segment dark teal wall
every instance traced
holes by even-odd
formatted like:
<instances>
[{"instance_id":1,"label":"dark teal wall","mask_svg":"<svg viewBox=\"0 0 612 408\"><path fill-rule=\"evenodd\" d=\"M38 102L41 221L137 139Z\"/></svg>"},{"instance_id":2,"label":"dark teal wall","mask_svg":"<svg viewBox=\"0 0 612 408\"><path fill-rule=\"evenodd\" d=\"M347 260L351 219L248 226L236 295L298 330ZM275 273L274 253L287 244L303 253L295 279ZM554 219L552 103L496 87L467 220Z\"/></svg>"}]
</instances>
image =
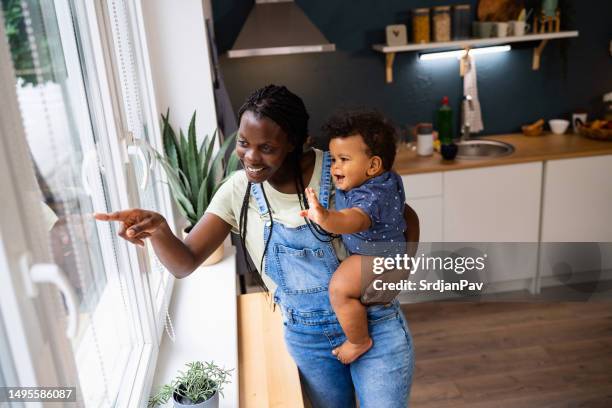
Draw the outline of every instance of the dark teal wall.
<instances>
[{"instance_id":1,"label":"dark teal wall","mask_svg":"<svg viewBox=\"0 0 612 408\"><path fill-rule=\"evenodd\" d=\"M232 102L236 111L250 91L269 83L283 84L303 98L311 115L311 134L316 137L323 121L337 108L363 106L377 108L390 116L397 125L403 126L433 120L433 114L443 96L448 95L457 113L462 93L462 80L459 74L458 62L454 59L425 62L417 61L417 53L401 53L396 56L393 84L386 84L384 80L384 55L371 50L371 44L384 42L384 28L387 24L406 23L411 8L466 2L407 0L297 0L306 14L338 49L333 53L230 59L221 56L221 66ZM564 28L580 30L580 37L575 39L549 42L544 52L540 71L531 71L533 43L514 45L510 53L480 56L477 61L478 83L486 135L519 131L520 125L541 118L568 117L573 110L584 109L593 115L603 111L602 95L612 90L612 58L609 51L609 42L612 38L612 0L567 1L571 15L564 20ZM221 54L231 47L252 5L251 0L213 0L216 40ZM469 1L475 11L476 1Z\"/></svg>"}]
</instances>

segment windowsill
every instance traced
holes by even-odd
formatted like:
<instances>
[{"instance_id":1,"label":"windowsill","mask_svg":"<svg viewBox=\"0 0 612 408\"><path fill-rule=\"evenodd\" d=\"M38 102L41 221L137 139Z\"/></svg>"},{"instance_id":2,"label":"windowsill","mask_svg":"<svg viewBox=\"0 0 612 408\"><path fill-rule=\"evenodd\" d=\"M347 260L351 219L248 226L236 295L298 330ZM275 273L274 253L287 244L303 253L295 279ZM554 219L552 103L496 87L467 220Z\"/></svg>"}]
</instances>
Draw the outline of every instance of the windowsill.
<instances>
[{"instance_id":1,"label":"windowsill","mask_svg":"<svg viewBox=\"0 0 612 408\"><path fill-rule=\"evenodd\" d=\"M232 370L231 375L231 382L223 387L223 396L220 400L220 407L234 408L238 406L238 348L235 263L235 248L226 245L224 259L216 265L202 267L186 278L176 281L169 310L176 336L174 343L169 339L167 333L163 334L153 382L152 392L156 392L160 386L172 380L180 369L184 371L186 363L192 361L213 361L220 366Z\"/></svg>"}]
</instances>

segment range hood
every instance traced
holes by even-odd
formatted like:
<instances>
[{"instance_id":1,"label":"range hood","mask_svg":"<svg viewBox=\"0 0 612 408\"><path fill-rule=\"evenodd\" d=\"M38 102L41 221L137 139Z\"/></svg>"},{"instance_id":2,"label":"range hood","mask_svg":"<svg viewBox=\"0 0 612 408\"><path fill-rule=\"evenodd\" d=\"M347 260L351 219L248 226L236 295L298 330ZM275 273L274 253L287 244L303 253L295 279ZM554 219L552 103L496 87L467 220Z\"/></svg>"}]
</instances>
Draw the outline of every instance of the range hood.
<instances>
[{"instance_id":1,"label":"range hood","mask_svg":"<svg viewBox=\"0 0 612 408\"><path fill-rule=\"evenodd\" d=\"M335 44L330 43L308 18L300 8L291 0L256 0L254 5L233 47L227 52L230 58L306 53L335 51Z\"/></svg>"}]
</instances>

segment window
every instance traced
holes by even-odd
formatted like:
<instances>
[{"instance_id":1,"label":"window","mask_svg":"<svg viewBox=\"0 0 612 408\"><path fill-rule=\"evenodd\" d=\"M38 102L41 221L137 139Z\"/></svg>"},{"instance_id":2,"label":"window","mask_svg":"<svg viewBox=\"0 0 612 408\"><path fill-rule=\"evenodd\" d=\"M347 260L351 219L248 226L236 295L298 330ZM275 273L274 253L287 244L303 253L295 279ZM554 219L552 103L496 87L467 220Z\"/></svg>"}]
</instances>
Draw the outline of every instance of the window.
<instances>
[{"instance_id":1,"label":"window","mask_svg":"<svg viewBox=\"0 0 612 408\"><path fill-rule=\"evenodd\" d=\"M115 57L114 74L118 88L115 96L120 99L122 108L122 125L126 132L127 143L138 185L138 207L158 211L171 214L170 194L166 184L161 181L163 177L158 166L154 166L151 147L162 152L161 140L156 136L160 134L159 119L154 102L145 40L143 34L143 24L140 18L139 2L130 2L126 0L110 0L105 14L110 29L109 36L113 45L112 50ZM147 276L151 292L158 331L161 334L168 299L167 290L169 275L155 256L151 247L147 245L147 253L141 266L148 271Z\"/></svg>"},{"instance_id":2,"label":"window","mask_svg":"<svg viewBox=\"0 0 612 408\"><path fill-rule=\"evenodd\" d=\"M14 87L7 101L20 109L0 112L0 140L7 149L2 159L11 169L3 174L2 195L11 185L19 194L11 199L14 219L0 218L0 245L6 244L8 234L18 229L25 239L10 243L18 249L0 261L0 298L5 294L0 310L10 310L12 322L34 339L22 351L16 352L19 333L6 333L20 380L29 378L27 385L78 385L80 404L88 407L141 406L148 396L143 395L151 381L173 281L150 249L139 251L117 238L114 224L96 222L90 214L138 206L162 212L171 220L169 195L160 175L148 146L159 147L159 128L153 102L150 75L146 69L147 49L142 47L138 2L114 0L102 4L86 1L1 0L5 22L0 37L8 37L11 59L3 58L9 51L0 46L0 82ZM44 287L37 290L21 286L10 270L35 264L46 265L46 275L60 276L70 289L58 298L57 291ZM50 347L49 364L35 364L38 347ZM77 330L67 340L57 327L64 327L64 319L76 323ZM6 381L9 364L2 361L1 380ZM17 180L15 174L33 175Z\"/></svg>"}]
</instances>

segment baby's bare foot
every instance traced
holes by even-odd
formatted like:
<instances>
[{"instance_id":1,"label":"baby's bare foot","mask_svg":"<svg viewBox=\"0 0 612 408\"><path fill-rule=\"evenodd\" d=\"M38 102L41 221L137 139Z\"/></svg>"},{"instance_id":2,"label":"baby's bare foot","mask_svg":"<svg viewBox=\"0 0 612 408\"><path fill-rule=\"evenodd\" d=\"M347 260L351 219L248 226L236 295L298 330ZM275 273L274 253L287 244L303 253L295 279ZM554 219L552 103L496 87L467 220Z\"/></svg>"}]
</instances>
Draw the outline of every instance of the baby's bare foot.
<instances>
[{"instance_id":1,"label":"baby's bare foot","mask_svg":"<svg viewBox=\"0 0 612 408\"><path fill-rule=\"evenodd\" d=\"M350 364L356 360L365 353L371 348L373 343L372 339L369 336L366 341L358 344L352 343L347 340L340 346L334 349L332 352L343 364Z\"/></svg>"}]
</instances>

